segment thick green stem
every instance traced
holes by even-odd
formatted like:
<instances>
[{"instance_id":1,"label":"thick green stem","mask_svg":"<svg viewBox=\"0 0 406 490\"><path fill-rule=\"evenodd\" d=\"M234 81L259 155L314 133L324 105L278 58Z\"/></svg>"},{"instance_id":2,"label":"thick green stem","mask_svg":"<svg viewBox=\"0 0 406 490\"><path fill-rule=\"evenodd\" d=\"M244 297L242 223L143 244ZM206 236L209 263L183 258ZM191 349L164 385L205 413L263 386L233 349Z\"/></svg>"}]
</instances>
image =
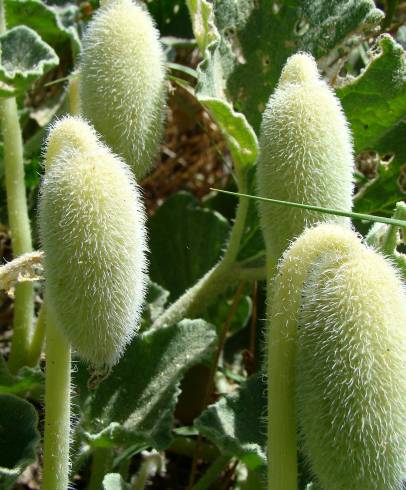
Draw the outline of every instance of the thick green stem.
<instances>
[{"instance_id":1,"label":"thick green stem","mask_svg":"<svg viewBox=\"0 0 406 490\"><path fill-rule=\"evenodd\" d=\"M52 321L48 312L47 316L46 341L46 372L45 395L45 424L44 449L43 490L64 490L68 489L69 469L70 410L70 344Z\"/></svg>"},{"instance_id":2,"label":"thick green stem","mask_svg":"<svg viewBox=\"0 0 406 490\"><path fill-rule=\"evenodd\" d=\"M209 304L215 300L221 294L225 292L230 285L241 280L235 272L237 269L236 264L236 260L238 253L241 239L244 229L249 204L247 199L242 199L239 203L234 224L230 236L226 251L222 259L196 283L193 287L189 289L158 318L154 323L153 328L159 328L165 325L170 325L176 323L184 318L193 318L205 310ZM261 274L261 271L256 271L257 273Z\"/></svg>"},{"instance_id":3,"label":"thick green stem","mask_svg":"<svg viewBox=\"0 0 406 490\"><path fill-rule=\"evenodd\" d=\"M292 246L280 264L278 274L274 280L274 267L272 261L269 269L267 298L268 338L268 356L267 360L268 380L268 490L297 490L297 447L295 397L295 373L296 351L297 321L304 282L313 264L320 255L329 251L336 253L347 251L359 246L359 242L355 234L345 228L333 225L320 225L302 235Z\"/></svg>"},{"instance_id":4,"label":"thick green stem","mask_svg":"<svg viewBox=\"0 0 406 490\"><path fill-rule=\"evenodd\" d=\"M230 284L230 280L227 276L227 268L221 260L197 282L193 287L189 289L164 312L153 324L153 328L159 328L165 325L171 325L176 323L184 318L194 318L204 311L207 306L216 298L226 290Z\"/></svg>"},{"instance_id":5,"label":"thick green stem","mask_svg":"<svg viewBox=\"0 0 406 490\"><path fill-rule=\"evenodd\" d=\"M45 336L46 320L46 307L44 302L41 307L31 341L28 352L27 359L27 365L32 367L37 365L42 352L43 344Z\"/></svg>"},{"instance_id":6,"label":"thick green stem","mask_svg":"<svg viewBox=\"0 0 406 490\"><path fill-rule=\"evenodd\" d=\"M231 232L228 244L223 258L223 262L227 265L231 265L236 261L239 249L242 236L244 231L246 220L249 204L249 200L240 198L238 205L235 220ZM245 191L245 184L242 182L239 187L239 192L244 193Z\"/></svg>"},{"instance_id":7,"label":"thick green stem","mask_svg":"<svg viewBox=\"0 0 406 490\"><path fill-rule=\"evenodd\" d=\"M23 157L23 147L16 103L15 98L0 99L1 122L4 146L4 159L9 223L11 232L13 253L15 257L32 250L31 235L25 191ZM30 282L16 285L15 294L13 328L13 338L9 360L10 371L14 373L26 363L27 353L33 316L33 286Z\"/></svg>"},{"instance_id":8,"label":"thick green stem","mask_svg":"<svg viewBox=\"0 0 406 490\"><path fill-rule=\"evenodd\" d=\"M71 76L69 83L69 112L73 115L79 115L81 111L81 104L79 90L79 75L78 71Z\"/></svg>"},{"instance_id":9,"label":"thick green stem","mask_svg":"<svg viewBox=\"0 0 406 490\"><path fill-rule=\"evenodd\" d=\"M32 283L26 282L16 285L15 290L13 326L13 336L8 365L10 372L15 373L23 366L28 364L27 353L31 331L31 327L33 316L33 287Z\"/></svg>"},{"instance_id":10,"label":"thick green stem","mask_svg":"<svg viewBox=\"0 0 406 490\"><path fill-rule=\"evenodd\" d=\"M16 101L14 97L0 99L0 112L4 149L4 161L9 224L11 232L13 255L16 257L24 253L32 251L32 245L30 225L26 198L24 176L23 145ZM15 291L13 330L13 338L9 361L9 369L14 373L25 364L33 314L33 286L29 283L17 285ZM4 34L6 30L6 24L3 0L0 0L0 34Z\"/></svg>"},{"instance_id":11,"label":"thick green stem","mask_svg":"<svg viewBox=\"0 0 406 490\"><path fill-rule=\"evenodd\" d=\"M200 480L194 485L192 490L206 490L207 488L211 488L211 484L217 480L224 469L229 463L231 459L230 455L224 454L226 455L221 455L210 465L208 469Z\"/></svg>"},{"instance_id":12,"label":"thick green stem","mask_svg":"<svg viewBox=\"0 0 406 490\"><path fill-rule=\"evenodd\" d=\"M91 472L91 476L90 481L88 486L88 490L100 490L102 487L102 483L105 475L111 467L113 458L113 453L112 448L106 448L100 447L94 449L92 460Z\"/></svg>"}]
</instances>

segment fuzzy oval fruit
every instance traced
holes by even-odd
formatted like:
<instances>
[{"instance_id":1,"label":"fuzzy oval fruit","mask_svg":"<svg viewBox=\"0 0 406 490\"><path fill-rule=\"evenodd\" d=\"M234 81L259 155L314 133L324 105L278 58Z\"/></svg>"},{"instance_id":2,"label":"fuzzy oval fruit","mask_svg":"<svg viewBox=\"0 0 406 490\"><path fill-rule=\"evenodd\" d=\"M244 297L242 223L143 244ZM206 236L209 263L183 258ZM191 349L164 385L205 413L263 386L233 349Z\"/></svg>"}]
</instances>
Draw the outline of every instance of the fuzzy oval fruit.
<instances>
[{"instance_id":1,"label":"fuzzy oval fruit","mask_svg":"<svg viewBox=\"0 0 406 490\"><path fill-rule=\"evenodd\" d=\"M353 155L352 142L348 126L339 101L325 82L321 80L314 60L309 54L301 53L292 56L287 61L274 94L271 96L263 115L260 138L260 153L257 165L257 187L259 196L351 211L352 205L352 193ZM311 211L259 202L260 217L269 260L275 263L279 259L291 240L295 238L307 227L321 221L327 221L342 224L349 224L348 218L325 215Z\"/></svg>"},{"instance_id":2,"label":"fuzzy oval fruit","mask_svg":"<svg viewBox=\"0 0 406 490\"><path fill-rule=\"evenodd\" d=\"M117 362L126 346L135 335L144 298L146 279L146 242L144 210L139 191L129 167L98 140L95 132L81 119L69 117L56 124L49 135L46 171L41 188L39 210L39 221L41 241L45 254L44 262L47 304L52 311L57 325L66 335L80 356L95 367L111 366Z\"/></svg>"},{"instance_id":3,"label":"fuzzy oval fruit","mask_svg":"<svg viewBox=\"0 0 406 490\"><path fill-rule=\"evenodd\" d=\"M302 304L299 316L298 328L296 376L298 420L305 453L324 490L400 490L406 470L406 296L404 288L394 268L384 257L365 246L354 248L348 253L326 253L321 256L308 276L302 291Z\"/></svg>"},{"instance_id":4,"label":"fuzzy oval fruit","mask_svg":"<svg viewBox=\"0 0 406 490\"><path fill-rule=\"evenodd\" d=\"M146 8L129 0L111 0L99 9L89 25L84 38L80 64L79 87L83 114L94 126L114 152L122 156L131 167L138 179L148 171L153 162L162 132L166 94L164 59L158 33Z\"/></svg>"},{"instance_id":5,"label":"fuzzy oval fruit","mask_svg":"<svg viewBox=\"0 0 406 490\"><path fill-rule=\"evenodd\" d=\"M79 151L83 153L89 151L93 151L97 149L100 143L96 132L92 126L88 124L85 120L79 117L72 117L68 116L57 120L50 128L46 143L46 151L44 156L45 168L47 171L52 162L56 161L58 154L62 151L69 149Z\"/></svg>"}]
</instances>

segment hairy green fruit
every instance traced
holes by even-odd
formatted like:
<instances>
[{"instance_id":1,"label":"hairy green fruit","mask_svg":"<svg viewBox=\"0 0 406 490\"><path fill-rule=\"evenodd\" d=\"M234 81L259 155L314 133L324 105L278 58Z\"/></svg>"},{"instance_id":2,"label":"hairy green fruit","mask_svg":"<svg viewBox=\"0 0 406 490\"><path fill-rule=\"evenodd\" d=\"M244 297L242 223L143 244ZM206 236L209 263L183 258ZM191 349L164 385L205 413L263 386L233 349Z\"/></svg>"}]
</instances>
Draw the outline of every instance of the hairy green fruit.
<instances>
[{"instance_id":1,"label":"hairy green fruit","mask_svg":"<svg viewBox=\"0 0 406 490\"><path fill-rule=\"evenodd\" d=\"M302 303L298 321L298 331L296 375L298 420L306 455L323 488L327 490L400 490L406 468L406 293L394 268L383 256L363 246L357 246L346 252L327 252L319 257L305 281L302 291Z\"/></svg>"},{"instance_id":2,"label":"hairy green fruit","mask_svg":"<svg viewBox=\"0 0 406 490\"><path fill-rule=\"evenodd\" d=\"M260 139L260 153L257 170L258 192L259 196L350 211L352 204L352 189L353 157L352 142L347 123L340 104L333 92L319 76L316 63L310 55L302 53L289 58L282 72L276 91L271 97L263 115ZM295 238L307 227L320 221L331 221L342 224L349 222L347 218L324 215L306 210L271 205L260 201L259 206L261 222L267 249L268 260L274 263L279 259L291 240Z\"/></svg>"},{"instance_id":3,"label":"hairy green fruit","mask_svg":"<svg viewBox=\"0 0 406 490\"><path fill-rule=\"evenodd\" d=\"M82 119L70 117L60 121L52 128L49 136L45 176L42 183L39 210L40 235L45 255L44 265L46 280L46 292L47 302L57 325L66 335L80 356L96 367L111 366L117 362L125 347L135 334L144 297L146 276L144 209L137 186L127 165L98 140L95 132Z\"/></svg>"},{"instance_id":4,"label":"hairy green fruit","mask_svg":"<svg viewBox=\"0 0 406 490\"><path fill-rule=\"evenodd\" d=\"M164 58L157 31L149 14L145 8L131 0L111 0L98 10L88 27L83 43L83 50L80 62L80 95L83 114L94 126L114 152L122 156L133 169L137 179L143 176L150 168L157 151L162 131L166 93Z\"/></svg>"}]
</instances>

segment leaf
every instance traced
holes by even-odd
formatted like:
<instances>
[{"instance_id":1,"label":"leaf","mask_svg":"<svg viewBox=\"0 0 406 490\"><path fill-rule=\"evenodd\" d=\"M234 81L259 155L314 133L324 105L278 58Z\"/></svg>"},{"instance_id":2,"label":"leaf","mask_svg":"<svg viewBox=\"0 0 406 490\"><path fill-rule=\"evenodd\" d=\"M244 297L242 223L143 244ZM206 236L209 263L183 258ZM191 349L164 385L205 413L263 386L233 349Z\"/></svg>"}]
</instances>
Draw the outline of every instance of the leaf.
<instances>
[{"instance_id":1,"label":"leaf","mask_svg":"<svg viewBox=\"0 0 406 490\"><path fill-rule=\"evenodd\" d=\"M29 403L22 399L10 394L0 394L0 488L6 490L12 487L18 477L27 466L36 460L36 447L40 439L40 435L37 428L38 424L38 417L35 408Z\"/></svg>"},{"instance_id":2,"label":"leaf","mask_svg":"<svg viewBox=\"0 0 406 490\"><path fill-rule=\"evenodd\" d=\"M250 378L235 392L222 398L216 403L205 410L199 418L195 421L195 425L201 434L213 442L223 452L228 452L239 458L252 470L266 464L266 427L263 419L266 414L266 386L259 374Z\"/></svg>"},{"instance_id":3,"label":"leaf","mask_svg":"<svg viewBox=\"0 0 406 490\"><path fill-rule=\"evenodd\" d=\"M161 36L174 36L186 38L191 38L193 34L187 7L184 0L148 0L147 5L148 9L156 22Z\"/></svg>"},{"instance_id":4,"label":"leaf","mask_svg":"<svg viewBox=\"0 0 406 490\"><path fill-rule=\"evenodd\" d=\"M210 3L205 0L188 0L187 2L191 16L195 36L204 59L198 68L198 83L196 91L197 98L210 114L222 131L226 139L235 165L242 170L246 167L252 165L256 160L258 152L258 143L255 133L243 114L237 113L233 108L232 104L227 99L223 91L223 81L211 67L216 64L217 50L221 39L218 31L215 26L213 8Z\"/></svg>"},{"instance_id":5,"label":"leaf","mask_svg":"<svg viewBox=\"0 0 406 490\"><path fill-rule=\"evenodd\" d=\"M215 303L210 306L204 316L207 321L216 326L218 331L223 327L229 316L235 295L231 295L223 294ZM250 297L245 295L241 299L232 317L228 327L229 334L233 334L245 327L251 317L252 311L252 301Z\"/></svg>"},{"instance_id":6,"label":"leaf","mask_svg":"<svg viewBox=\"0 0 406 490\"><path fill-rule=\"evenodd\" d=\"M201 53L204 54L208 46L214 41L219 40L219 35L214 23L214 18L212 5L207 0L186 0L186 1L192 21L193 32Z\"/></svg>"},{"instance_id":7,"label":"leaf","mask_svg":"<svg viewBox=\"0 0 406 490\"><path fill-rule=\"evenodd\" d=\"M139 443L145 443L159 449L167 447L172 442L173 413L179 393L179 383L185 372L213 349L216 337L213 327L202 320L184 320L179 323L163 329L147 332L134 340L119 363L113 370L110 376L93 391L87 388L88 375L84 366L80 365L76 383L79 388L79 393L83 414L82 428L91 445L104 447L123 446Z\"/></svg>"},{"instance_id":8,"label":"leaf","mask_svg":"<svg viewBox=\"0 0 406 490\"><path fill-rule=\"evenodd\" d=\"M354 135L356 151L373 150L383 156L387 154L394 156L389 163L383 162L379 165L377 177L364 188L356 200L355 210L364 213L375 213L392 214L394 205L397 201L404 199L406 187L405 183L406 143L406 65L405 50L388 35L382 35L378 41L377 52L361 75L346 85L337 90Z\"/></svg>"},{"instance_id":9,"label":"leaf","mask_svg":"<svg viewBox=\"0 0 406 490\"><path fill-rule=\"evenodd\" d=\"M287 0L270 3L266 1L242 0L237 3L226 0L219 0L213 3L213 12L206 12L211 6L204 0L189 2L194 31L199 33L200 40L205 38L201 33L206 28L206 40L211 33L211 43L199 41L199 44L205 47L204 60L200 66L199 77L198 97L212 97L221 101L246 117L249 124L258 132L262 112L271 92L274 88L287 57L300 50L311 52L317 58L326 57L331 50L344 43L350 35L370 29L382 19L383 13L375 7L372 0L354 0L350 2L346 0ZM206 15L196 15L199 10ZM217 31L212 34L213 29L213 23Z\"/></svg>"},{"instance_id":10,"label":"leaf","mask_svg":"<svg viewBox=\"0 0 406 490\"><path fill-rule=\"evenodd\" d=\"M7 394L20 394L20 395L29 393L32 398L39 398L43 390L44 378L43 374L39 368L22 367L15 376L10 373L2 357L0 355L0 394L4 393Z\"/></svg>"},{"instance_id":11,"label":"leaf","mask_svg":"<svg viewBox=\"0 0 406 490\"><path fill-rule=\"evenodd\" d=\"M197 201L190 193L181 192L166 200L164 204L159 208L149 222L150 250L150 274L151 280L159 284L170 292L170 299L172 302L206 273L219 259L229 233L229 225L226 219L218 213L199 207Z\"/></svg>"},{"instance_id":12,"label":"leaf","mask_svg":"<svg viewBox=\"0 0 406 490\"><path fill-rule=\"evenodd\" d=\"M44 41L52 46L59 52L66 48L66 44L72 42L76 53L80 50L80 39L76 27L77 19L79 12L79 7L70 2L63 5L58 5L50 6L40 0L5 0L7 23L8 27L11 28L22 24L34 30L41 36Z\"/></svg>"},{"instance_id":13,"label":"leaf","mask_svg":"<svg viewBox=\"0 0 406 490\"><path fill-rule=\"evenodd\" d=\"M19 26L10 30L4 35L0 37L1 51L0 81L12 87L13 93L24 92L29 88L31 84L49 70L58 65L59 59L54 50L42 40L36 32L25 26ZM10 95L10 91L2 91L0 87L0 95Z\"/></svg>"},{"instance_id":14,"label":"leaf","mask_svg":"<svg viewBox=\"0 0 406 490\"><path fill-rule=\"evenodd\" d=\"M258 143L256 135L253 129L247 121L244 115L233 110L232 105L222 100L217 99L213 97L208 97L197 91L197 98L208 111L219 126L225 137L235 165L240 168L243 169L254 164L258 155Z\"/></svg>"},{"instance_id":15,"label":"leaf","mask_svg":"<svg viewBox=\"0 0 406 490\"><path fill-rule=\"evenodd\" d=\"M148 287L146 300L143 313L143 319L145 326L149 326L163 313L164 309L169 297L169 292L154 282L150 281Z\"/></svg>"},{"instance_id":16,"label":"leaf","mask_svg":"<svg viewBox=\"0 0 406 490\"><path fill-rule=\"evenodd\" d=\"M406 63L404 49L389 35L385 34L380 37L375 48L376 52L368 65L361 75L335 91L341 100L344 110L349 120L354 137L355 149L357 153L366 149L376 149L386 132L406 117Z\"/></svg>"},{"instance_id":17,"label":"leaf","mask_svg":"<svg viewBox=\"0 0 406 490\"><path fill-rule=\"evenodd\" d=\"M131 486L124 481L119 473L110 473L105 475L103 481L102 486L103 484L103 490L130 490Z\"/></svg>"}]
</instances>

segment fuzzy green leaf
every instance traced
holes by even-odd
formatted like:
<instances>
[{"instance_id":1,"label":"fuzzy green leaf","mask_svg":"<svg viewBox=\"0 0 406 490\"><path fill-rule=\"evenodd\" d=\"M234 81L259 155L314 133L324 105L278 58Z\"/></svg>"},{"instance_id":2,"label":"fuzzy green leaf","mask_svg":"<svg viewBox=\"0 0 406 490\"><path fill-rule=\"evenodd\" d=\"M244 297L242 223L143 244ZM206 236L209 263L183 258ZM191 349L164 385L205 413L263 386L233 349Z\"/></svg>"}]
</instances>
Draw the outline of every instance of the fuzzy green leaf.
<instances>
[{"instance_id":1,"label":"fuzzy green leaf","mask_svg":"<svg viewBox=\"0 0 406 490\"><path fill-rule=\"evenodd\" d=\"M229 232L229 225L226 219L218 213L199 207L196 199L190 193L182 192L169 198L156 212L149 222L150 250L151 254L150 273L151 280L159 284L170 292L170 301L174 300L190 287L208 271L219 259Z\"/></svg>"},{"instance_id":2,"label":"fuzzy green leaf","mask_svg":"<svg viewBox=\"0 0 406 490\"><path fill-rule=\"evenodd\" d=\"M149 326L163 313L165 306L168 301L169 296L169 292L154 282L150 281L147 292L146 303L143 312L143 320L145 324L145 327Z\"/></svg>"},{"instance_id":3,"label":"fuzzy green leaf","mask_svg":"<svg viewBox=\"0 0 406 490\"><path fill-rule=\"evenodd\" d=\"M200 433L217 445L222 452L227 452L239 458L252 470L266 464L266 428L264 424L264 417L266 413L266 386L263 380L259 375L254 375L236 391L222 398L216 403L205 410L195 423Z\"/></svg>"},{"instance_id":4,"label":"fuzzy green leaf","mask_svg":"<svg viewBox=\"0 0 406 490\"><path fill-rule=\"evenodd\" d=\"M25 26L19 26L10 30L4 35L0 37L1 50L0 81L12 87L13 93L24 92L29 88L31 84L49 70L58 65L59 59L54 50L42 40L36 32ZM9 90L3 91L0 85L0 95L10 95Z\"/></svg>"},{"instance_id":5,"label":"fuzzy green leaf","mask_svg":"<svg viewBox=\"0 0 406 490\"><path fill-rule=\"evenodd\" d=\"M406 62L404 49L389 36L385 34L379 38L374 55L369 64L361 75L340 88L336 90L353 131L356 154L365 149L376 149L386 132L400 121L406 118Z\"/></svg>"},{"instance_id":6,"label":"fuzzy green leaf","mask_svg":"<svg viewBox=\"0 0 406 490\"><path fill-rule=\"evenodd\" d=\"M94 391L87 388L88 374L83 366L80 367L76 382L80 390L80 399L84 415L82 427L91 445L108 447L118 445L125 446L137 443L145 443L159 449L167 447L172 441L173 413L179 392L179 383L185 372L193 365L199 362L213 348L216 336L212 326L202 320L184 320L179 323L163 329L147 332L135 339L126 351L125 355L106 380L101 382Z\"/></svg>"},{"instance_id":7,"label":"fuzzy green leaf","mask_svg":"<svg viewBox=\"0 0 406 490\"><path fill-rule=\"evenodd\" d=\"M194 33L200 49L205 58L198 68L198 85L196 91L197 98L208 111L219 126L227 141L235 165L242 169L255 163L258 152L258 143L255 133L243 114L236 112L230 100L228 100L224 92L224 82L222 75L217 73L217 69L221 69L221 63L217 63L218 55L218 48L221 38L216 26L212 5L205 0L188 0L187 2L191 16Z\"/></svg>"},{"instance_id":8,"label":"fuzzy green leaf","mask_svg":"<svg viewBox=\"0 0 406 490\"><path fill-rule=\"evenodd\" d=\"M38 418L36 410L31 404L22 399L10 394L0 394L0 489L5 490L10 489L24 469L28 465L35 461L36 457L36 447L40 439L40 435L37 428L38 424Z\"/></svg>"},{"instance_id":9,"label":"fuzzy green leaf","mask_svg":"<svg viewBox=\"0 0 406 490\"><path fill-rule=\"evenodd\" d=\"M38 398L42 392L44 378L43 374L39 368L22 367L16 375L12 375L9 371L2 357L0 355L0 393L11 394L25 394L29 393L31 397Z\"/></svg>"},{"instance_id":10,"label":"fuzzy green leaf","mask_svg":"<svg viewBox=\"0 0 406 490\"><path fill-rule=\"evenodd\" d=\"M80 48L80 39L76 28L79 11L79 7L71 3L63 3L60 5L48 5L40 0L5 0L7 23L9 28L21 25L29 27L38 33L44 41L54 47L58 52L66 47L66 44L72 42L76 53Z\"/></svg>"},{"instance_id":11,"label":"fuzzy green leaf","mask_svg":"<svg viewBox=\"0 0 406 490\"><path fill-rule=\"evenodd\" d=\"M237 3L226 0L217 0L211 5L205 0L189 2L194 30L200 46L205 49L205 58L199 69L199 78L198 97L212 97L244 114L252 127L258 131L262 112L271 92L275 86L287 57L297 51L302 50L310 52L317 58L325 57L330 51L343 43L350 35L370 29L382 19L383 13L375 8L373 0L334 1L328 0L287 0L271 3L264 0L241 0Z\"/></svg>"},{"instance_id":12,"label":"fuzzy green leaf","mask_svg":"<svg viewBox=\"0 0 406 490\"><path fill-rule=\"evenodd\" d=\"M367 67L361 75L337 90L337 94L340 98L354 135L356 151L373 150L383 156L387 154L394 156L390 163L381 163L378 168L377 177L361 192L356 201L355 211L366 213L376 213L391 214L395 203L404 198L405 192L406 134L406 58L404 49L388 35L382 35L378 42L376 53Z\"/></svg>"}]
</instances>

